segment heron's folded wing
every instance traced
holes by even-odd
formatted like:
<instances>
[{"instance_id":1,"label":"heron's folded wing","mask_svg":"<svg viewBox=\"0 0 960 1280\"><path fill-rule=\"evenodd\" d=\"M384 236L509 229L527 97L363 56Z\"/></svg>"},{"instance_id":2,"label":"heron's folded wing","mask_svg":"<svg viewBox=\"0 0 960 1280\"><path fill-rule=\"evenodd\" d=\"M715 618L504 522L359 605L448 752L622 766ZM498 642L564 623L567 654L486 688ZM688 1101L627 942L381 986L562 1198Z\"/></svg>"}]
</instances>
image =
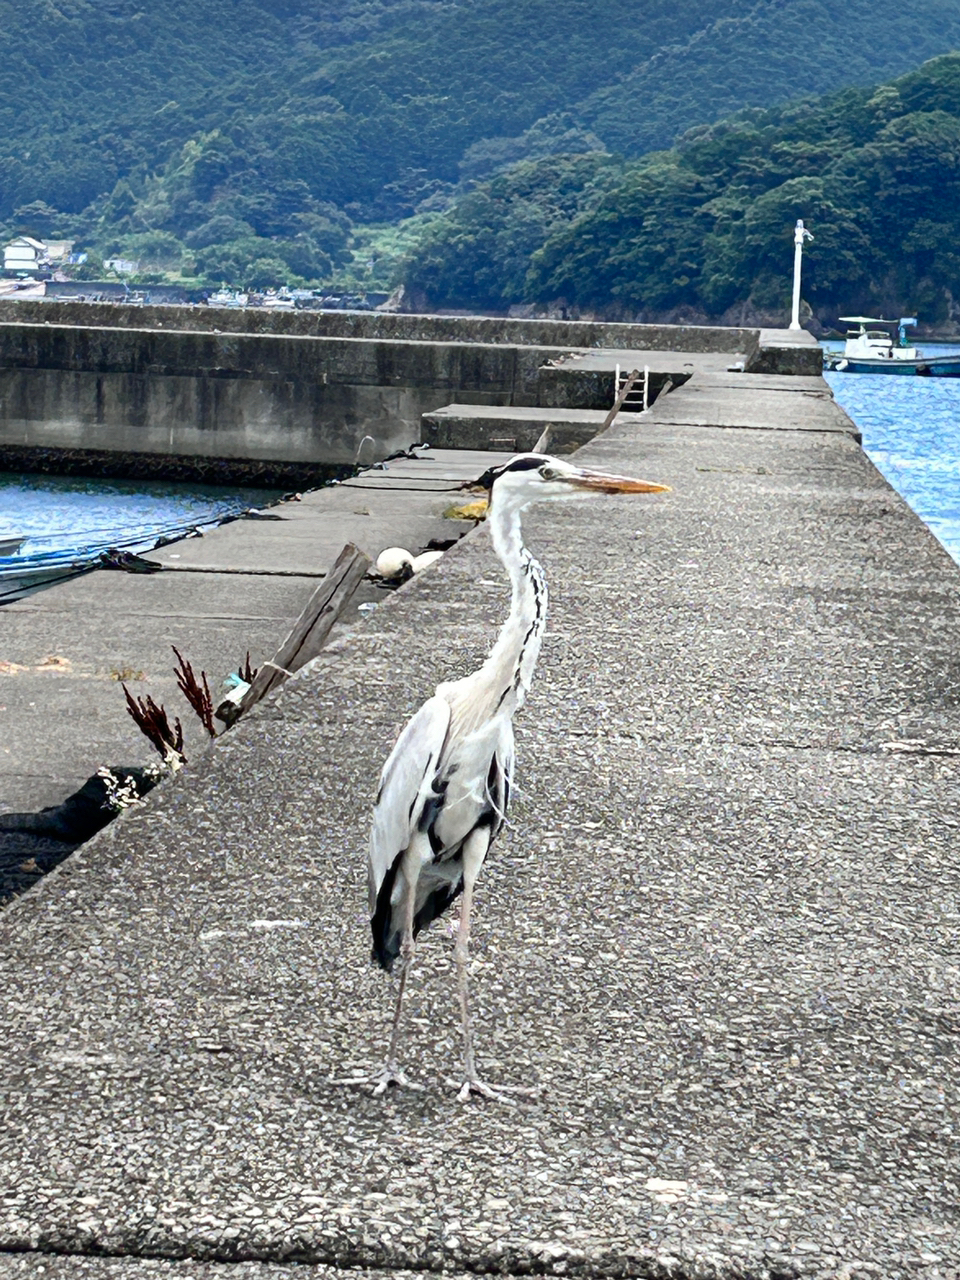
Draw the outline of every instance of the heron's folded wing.
<instances>
[{"instance_id":1,"label":"heron's folded wing","mask_svg":"<svg viewBox=\"0 0 960 1280\"><path fill-rule=\"evenodd\" d=\"M496 756L497 770L491 786L491 799L496 815L491 835L495 836L502 827L509 804L515 765L515 749L512 723L508 719L501 733Z\"/></svg>"},{"instance_id":2,"label":"heron's folded wing","mask_svg":"<svg viewBox=\"0 0 960 1280\"><path fill-rule=\"evenodd\" d=\"M376 906L377 896L384 879L398 857L407 847L415 828L422 800L430 790L445 743L450 721L450 706L446 699L435 695L427 701L406 725L383 768L373 820L369 851L369 884L371 914Z\"/></svg>"},{"instance_id":3,"label":"heron's folded wing","mask_svg":"<svg viewBox=\"0 0 960 1280\"><path fill-rule=\"evenodd\" d=\"M479 825L487 827L494 836L502 825L508 796L509 780L513 767L513 732L509 716L502 714L493 717L479 728L448 745L444 758L444 775L447 782L442 809L436 820L435 832L444 850L451 856L457 855L464 840Z\"/></svg>"}]
</instances>

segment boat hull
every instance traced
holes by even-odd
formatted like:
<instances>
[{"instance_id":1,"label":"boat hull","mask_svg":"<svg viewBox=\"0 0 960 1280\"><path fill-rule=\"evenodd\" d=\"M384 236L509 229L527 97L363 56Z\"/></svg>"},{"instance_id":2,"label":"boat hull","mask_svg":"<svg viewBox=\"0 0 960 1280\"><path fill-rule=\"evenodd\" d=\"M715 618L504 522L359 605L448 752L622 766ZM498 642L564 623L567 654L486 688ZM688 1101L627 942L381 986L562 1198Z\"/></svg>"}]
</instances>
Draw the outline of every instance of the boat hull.
<instances>
[{"instance_id":1,"label":"boat hull","mask_svg":"<svg viewBox=\"0 0 960 1280\"><path fill-rule=\"evenodd\" d=\"M828 367L831 371L849 373L865 373L900 376L953 377L960 377L960 356L942 357L922 357L915 360L840 358L829 363Z\"/></svg>"},{"instance_id":2,"label":"boat hull","mask_svg":"<svg viewBox=\"0 0 960 1280\"><path fill-rule=\"evenodd\" d=\"M62 564L55 566L33 567L12 567L0 565L0 606L17 601L35 592L71 579L93 567L91 564Z\"/></svg>"}]
</instances>

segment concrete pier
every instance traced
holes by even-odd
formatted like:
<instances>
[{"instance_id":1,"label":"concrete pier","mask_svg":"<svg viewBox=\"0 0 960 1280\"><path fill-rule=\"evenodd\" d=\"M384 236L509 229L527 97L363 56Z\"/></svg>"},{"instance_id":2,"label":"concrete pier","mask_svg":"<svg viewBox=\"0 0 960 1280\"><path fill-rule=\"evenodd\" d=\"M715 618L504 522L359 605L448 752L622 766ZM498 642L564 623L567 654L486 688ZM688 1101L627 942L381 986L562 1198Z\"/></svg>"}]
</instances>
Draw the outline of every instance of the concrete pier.
<instances>
[{"instance_id":1,"label":"concrete pier","mask_svg":"<svg viewBox=\"0 0 960 1280\"><path fill-rule=\"evenodd\" d=\"M166 571L149 575L98 570L0 609L0 812L30 812L61 803L101 766L144 766L157 757L127 714L120 680L137 696L151 696L184 722L189 757L204 749L205 734L177 690L172 645L207 675L215 697L223 678L243 664L248 651L254 668L272 657L322 577L348 540L374 559L384 547L400 544L418 552L431 539L455 539L472 527L472 522L443 519L443 511L460 498L454 487L490 464L491 454L435 451L423 460L401 460L270 508L267 520L238 520L148 555ZM9 892L27 887L65 854L61 845L0 832L0 903ZM342 621L356 621L358 604L383 602L384 589L363 585Z\"/></svg>"},{"instance_id":2,"label":"concrete pier","mask_svg":"<svg viewBox=\"0 0 960 1280\"><path fill-rule=\"evenodd\" d=\"M650 367L652 393L695 372L733 367L796 375L819 374L822 354L810 335L753 329L309 312L280 314L222 309L0 302L0 468L201 479L279 485L314 482L335 467L376 460L419 441L422 415L451 403L605 410L614 404L614 366Z\"/></svg>"},{"instance_id":3,"label":"concrete pier","mask_svg":"<svg viewBox=\"0 0 960 1280\"><path fill-rule=\"evenodd\" d=\"M698 387L696 377L641 416L625 416L579 453L585 463L670 483L671 494L531 510L524 530L550 576L551 618L533 693L518 723L518 788L510 825L491 854L478 890L473 966L479 1063L491 1080L542 1085L542 1100L513 1107L453 1102L459 1047L448 928L426 934L412 978L403 1062L426 1090L377 1098L334 1081L381 1063L393 992L368 959L364 850L377 773L399 727L440 680L470 671L490 646L507 605L503 576L482 529L392 598L140 809L123 817L2 915L0 1237L7 1275L95 1280L150 1276L284 1276L293 1262L320 1280L352 1267L373 1276L419 1273L824 1280L946 1280L957 1273L957 947L960 573L868 461L828 395L744 380Z\"/></svg>"}]
</instances>

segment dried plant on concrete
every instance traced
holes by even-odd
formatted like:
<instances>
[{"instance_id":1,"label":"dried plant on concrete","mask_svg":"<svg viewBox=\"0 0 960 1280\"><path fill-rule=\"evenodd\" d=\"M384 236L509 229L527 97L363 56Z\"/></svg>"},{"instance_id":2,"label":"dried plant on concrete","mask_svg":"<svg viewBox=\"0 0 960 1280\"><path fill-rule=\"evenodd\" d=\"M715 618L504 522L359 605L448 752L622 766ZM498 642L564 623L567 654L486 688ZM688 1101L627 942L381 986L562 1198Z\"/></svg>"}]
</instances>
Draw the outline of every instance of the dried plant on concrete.
<instances>
[{"instance_id":1,"label":"dried plant on concrete","mask_svg":"<svg viewBox=\"0 0 960 1280\"><path fill-rule=\"evenodd\" d=\"M205 672L201 670L201 681L198 682L191 664L185 659L176 646L171 646L178 660L178 666L175 670L179 688L193 709L211 738L217 737L213 717L214 713L212 699Z\"/></svg>"},{"instance_id":2,"label":"dried plant on concrete","mask_svg":"<svg viewBox=\"0 0 960 1280\"><path fill-rule=\"evenodd\" d=\"M245 663L238 668L238 675L247 685L252 684L258 672L259 668L252 668L250 661L250 652L247 650Z\"/></svg>"},{"instance_id":3,"label":"dried plant on concrete","mask_svg":"<svg viewBox=\"0 0 960 1280\"><path fill-rule=\"evenodd\" d=\"M148 694L143 698L134 698L125 683L121 683L127 702L127 710L139 728L174 772L186 761L183 752L183 734L181 722L177 717L172 728L164 707L157 704Z\"/></svg>"}]
</instances>

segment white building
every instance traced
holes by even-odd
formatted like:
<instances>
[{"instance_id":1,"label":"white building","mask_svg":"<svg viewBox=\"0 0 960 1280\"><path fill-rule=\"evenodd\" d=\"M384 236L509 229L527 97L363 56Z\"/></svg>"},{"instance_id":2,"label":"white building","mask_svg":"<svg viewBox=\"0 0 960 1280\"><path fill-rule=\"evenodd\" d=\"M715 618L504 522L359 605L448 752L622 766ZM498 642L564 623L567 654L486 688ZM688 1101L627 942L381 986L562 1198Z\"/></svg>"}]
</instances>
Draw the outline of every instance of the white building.
<instances>
[{"instance_id":1,"label":"white building","mask_svg":"<svg viewBox=\"0 0 960 1280\"><path fill-rule=\"evenodd\" d=\"M139 269L140 265L139 261L128 260L121 258L104 259L104 267L109 270L121 275L130 274L135 274Z\"/></svg>"},{"instance_id":2,"label":"white building","mask_svg":"<svg viewBox=\"0 0 960 1280\"><path fill-rule=\"evenodd\" d=\"M56 263L62 263L69 257L73 242L69 241L43 242L28 236L19 236L4 246L4 271L35 272Z\"/></svg>"},{"instance_id":3,"label":"white building","mask_svg":"<svg viewBox=\"0 0 960 1280\"><path fill-rule=\"evenodd\" d=\"M48 264L56 264L65 262L70 255L73 245L73 241L45 241L45 259Z\"/></svg>"},{"instance_id":4,"label":"white building","mask_svg":"<svg viewBox=\"0 0 960 1280\"><path fill-rule=\"evenodd\" d=\"M4 248L4 270L34 272L41 267L41 259L45 254L45 244L28 236L20 236L8 243Z\"/></svg>"}]
</instances>

